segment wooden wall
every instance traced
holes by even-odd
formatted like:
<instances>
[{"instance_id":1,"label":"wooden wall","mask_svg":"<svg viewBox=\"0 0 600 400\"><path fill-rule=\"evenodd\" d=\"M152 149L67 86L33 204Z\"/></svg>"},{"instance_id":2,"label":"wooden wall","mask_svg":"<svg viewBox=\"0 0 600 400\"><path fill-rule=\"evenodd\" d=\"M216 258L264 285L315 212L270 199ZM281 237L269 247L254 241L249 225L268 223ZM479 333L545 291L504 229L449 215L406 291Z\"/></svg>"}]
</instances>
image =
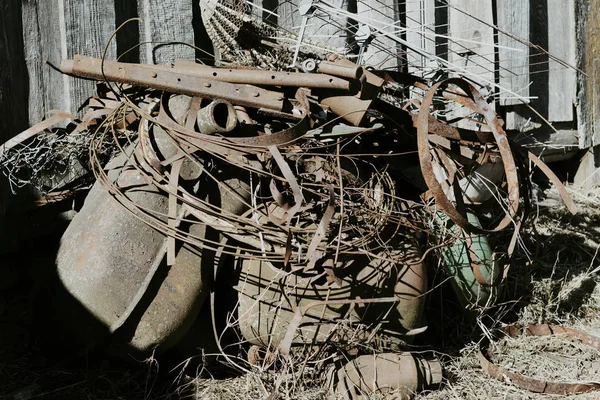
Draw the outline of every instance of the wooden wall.
<instances>
[{"instance_id":1,"label":"wooden wall","mask_svg":"<svg viewBox=\"0 0 600 400\"><path fill-rule=\"evenodd\" d=\"M531 103L542 115L561 129L573 129L578 121L576 105L584 101L577 98L577 71L560 63L543 51L527 45L527 41L548 50L552 55L576 66L576 2L580 13L583 6L593 0L495 0L331 0L333 4L382 24L393 24L406 31L399 36L415 47L424 49L471 73L479 75L482 82L494 82L506 90L497 91L499 111L506 114L508 129L525 130L539 119L515 98L514 93L531 99ZM107 50L107 57L112 59L125 53L123 60L132 62L167 63L176 57L193 58L199 55L193 48L168 42L188 43L210 48L201 23L199 6L197 0L3 0L0 48L6 56L1 61L0 107L11 117L0 122L0 139L5 140L27 125L42 120L49 110L58 109L74 112L93 91L93 83L67 77L53 70L46 62L58 65L63 58L71 58L75 53L100 57L111 35L118 26L128 19L137 17L143 20L130 23L117 33ZM412 72L434 71L437 64L379 34L363 59L369 64L387 68L400 66ZM301 18L297 11L298 0L254 0L256 13L260 15L259 7L279 13L279 23L285 23L291 30L299 28ZM352 27L353 21L330 16L314 17L306 33L324 36L344 32L340 28ZM588 124L578 137L579 145L584 148L594 144L594 135L587 132ZM340 39L329 40L329 46L339 47L351 41L351 33ZM394 49L398 57L390 60L390 49ZM336 26L328 28L327 22L334 22ZM488 24L497 25L499 30L492 29Z\"/></svg>"}]
</instances>

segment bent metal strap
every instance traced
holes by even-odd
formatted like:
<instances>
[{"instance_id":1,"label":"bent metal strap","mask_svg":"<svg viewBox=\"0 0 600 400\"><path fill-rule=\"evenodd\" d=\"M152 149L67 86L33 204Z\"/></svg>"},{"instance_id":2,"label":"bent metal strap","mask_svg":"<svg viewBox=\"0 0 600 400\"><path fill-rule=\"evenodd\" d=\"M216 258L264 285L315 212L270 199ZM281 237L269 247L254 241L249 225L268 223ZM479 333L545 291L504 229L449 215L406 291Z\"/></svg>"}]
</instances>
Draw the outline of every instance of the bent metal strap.
<instances>
[{"instance_id":1,"label":"bent metal strap","mask_svg":"<svg viewBox=\"0 0 600 400\"><path fill-rule=\"evenodd\" d=\"M504 229L512 223L517 212L519 203L519 184L516 164L506 134L502 128L501 121L474 86L460 78L450 78L434 85L425 93L417 118L417 139L420 164L425 181L438 206L444 211L453 222L466 231L476 233L496 232ZM463 98L462 103L471 110L484 116L492 132L502 158L508 187L508 201L506 213L503 219L492 229L485 229L472 225L467 219L465 215L461 214L444 193L441 185L436 178L433 171L429 139L429 109L433 101L434 96L442 85L455 85L464 91L467 96Z\"/></svg>"}]
</instances>

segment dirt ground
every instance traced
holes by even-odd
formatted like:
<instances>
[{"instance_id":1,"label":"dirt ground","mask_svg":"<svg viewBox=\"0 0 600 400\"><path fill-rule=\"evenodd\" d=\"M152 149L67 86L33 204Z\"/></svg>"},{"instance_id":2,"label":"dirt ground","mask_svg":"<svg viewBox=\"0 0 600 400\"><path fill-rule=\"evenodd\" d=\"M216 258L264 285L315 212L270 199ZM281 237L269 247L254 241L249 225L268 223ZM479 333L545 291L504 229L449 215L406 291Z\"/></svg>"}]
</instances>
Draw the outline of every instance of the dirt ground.
<instances>
[{"instance_id":1,"label":"dirt ground","mask_svg":"<svg viewBox=\"0 0 600 400\"><path fill-rule=\"evenodd\" d=\"M168 399L172 398L209 399L267 399L278 381L280 388L277 395L269 398L328 399L322 380L312 377L255 372L237 377L225 371L213 376L172 357L126 362L108 358L101 353L87 352L74 354L56 345L60 340L48 305L50 296L45 284L51 276L55 251L62 228L58 226L51 234L22 243L17 252L5 256L0 264L0 400L55 399ZM600 261L597 257L600 243L600 190L586 195L570 190L581 211L573 217L560 205L555 192L551 191L539 201L535 221L522 235L522 246L505 288L504 302L488 312L475 318L465 316L453 303L448 289L429 299L429 328L419 344L433 350L444 363L444 381L441 387L417 394L417 399L538 399L565 397L537 394L517 388L509 382L492 379L483 372L476 357L480 341L491 328L514 323L521 325L548 323L572 327L600 337ZM600 351L559 337L543 338L519 338L499 340L494 360L510 370L538 378L568 381L596 381L600 367ZM574 399L597 399L600 393L593 393L570 396Z\"/></svg>"}]
</instances>

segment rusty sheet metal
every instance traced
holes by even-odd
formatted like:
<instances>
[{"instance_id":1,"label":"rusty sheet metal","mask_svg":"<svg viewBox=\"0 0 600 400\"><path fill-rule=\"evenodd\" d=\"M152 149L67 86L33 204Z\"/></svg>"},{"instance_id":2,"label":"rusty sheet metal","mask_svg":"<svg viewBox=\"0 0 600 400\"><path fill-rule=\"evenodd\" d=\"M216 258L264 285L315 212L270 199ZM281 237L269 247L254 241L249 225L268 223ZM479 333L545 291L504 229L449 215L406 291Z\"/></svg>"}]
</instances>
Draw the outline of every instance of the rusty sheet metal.
<instances>
[{"instance_id":1,"label":"rusty sheet metal","mask_svg":"<svg viewBox=\"0 0 600 400\"><path fill-rule=\"evenodd\" d=\"M423 98L417 121L417 137L420 165L426 183L438 206L460 227L468 232L477 233L497 232L509 226L514 221L518 210L519 198L519 181L515 161L506 135L497 116L474 86L460 78L452 78L433 85L427 92ZM433 102L433 97L441 86L454 84L470 96L471 101L465 103L469 108L485 117L494 135L504 166L508 188L508 199L507 210L503 219L493 229L485 229L475 226L468 221L465 215L461 214L445 194L441 185L436 178L433 170L429 139L429 109Z\"/></svg>"},{"instance_id":2,"label":"rusty sheet metal","mask_svg":"<svg viewBox=\"0 0 600 400\"><path fill-rule=\"evenodd\" d=\"M306 94L299 89L295 96L299 103L299 110L302 114L302 119L292 126L284 130L267 135L254 136L250 137L226 138L218 136L205 135L193 130L188 129L174 121L169 115L168 111L168 96L163 96L161 103L159 118L160 122L167 128L178 134L178 137L182 140L192 144L200 150L204 150L214 152L222 155L250 153L258 149L263 151L270 146L279 146L293 142L306 134L309 128L310 120L308 112L309 108L309 104Z\"/></svg>"},{"instance_id":3,"label":"rusty sheet metal","mask_svg":"<svg viewBox=\"0 0 600 400\"><path fill-rule=\"evenodd\" d=\"M243 84L266 86L301 87L350 91L353 83L351 81L323 73L302 73L248 69L218 68L199 64L185 60L176 60L174 66L174 70L193 76L225 82ZM357 85L358 81L354 83Z\"/></svg>"},{"instance_id":4,"label":"rusty sheet metal","mask_svg":"<svg viewBox=\"0 0 600 400\"><path fill-rule=\"evenodd\" d=\"M442 122L431 116L428 116L429 132L450 139L462 141L482 143L483 144L496 142L492 132L478 131L474 131L462 128L455 127ZM418 127L418 115L414 114L410 114L412 119L414 127Z\"/></svg>"},{"instance_id":5,"label":"rusty sheet metal","mask_svg":"<svg viewBox=\"0 0 600 400\"><path fill-rule=\"evenodd\" d=\"M176 252L174 265L168 266L164 257L172 238L157 230L146 221L151 213L165 223L168 215L171 229L178 226L187 209L179 206L174 196L167 195L167 191L147 182L148 176L131 166L131 154L123 154L108 165L109 179L117 184L126 199L144 211L134 209L122 199L118 201L97 181L81 210L63 236L57 258L57 270L61 282L70 295L58 312L64 316L66 324L83 337L89 337L92 342L112 333L111 346L115 352L124 356L130 353L147 355L152 351L162 351L173 345L183 336L194 320L207 294L207 281L212 279L212 271L203 271L203 265L212 265L211 259L203 260L204 254L185 242ZM198 196L209 196L220 203L224 211L239 214L246 210L248 188L235 178L224 178L218 189L202 189ZM167 156L177 151L172 142L160 137L164 132L145 129L146 134L153 137L150 150ZM172 96L170 100L174 123L183 123L183 119L194 102L184 96ZM186 230L190 236L202 238L205 234L206 224L193 224ZM85 314L78 318L72 318L73 300L85 308ZM103 325L103 330L87 321L92 317ZM171 180L177 186L176 169L171 168Z\"/></svg>"},{"instance_id":6,"label":"rusty sheet metal","mask_svg":"<svg viewBox=\"0 0 600 400\"><path fill-rule=\"evenodd\" d=\"M371 107L374 100L362 100L353 95L342 96L333 94L329 94L320 100L321 104L327 107L335 114L341 117L350 123L355 126L360 126L364 120L367 112Z\"/></svg>"},{"instance_id":7,"label":"rusty sheet metal","mask_svg":"<svg viewBox=\"0 0 600 400\"><path fill-rule=\"evenodd\" d=\"M232 84L211 79L201 78L178 72L169 67L164 66L144 65L111 61L77 55L71 60L61 60L61 70L66 73L78 76L141 86L192 96L196 96L213 100L220 99L229 101L234 104L258 108L268 108L281 111L284 107L284 96L280 93L263 89L250 85Z\"/></svg>"},{"instance_id":8,"label":"rusty sheet metal","mask_svg":"<svg viewBox=\"0 0 600 400\"><path fill-rule=\"evenodd\" d=\"M578 382L574 383L564 382L554 382L532 378L509 371L491 362L490 358L494 352L489 347L489 342L486 341L481 344L478 356L479 361L484 371L492 377L502 381L509 379L511 383L523 389L539 393L563 395L584 393L593 391L600 390L600 383L596 382ZM584 332L577 330L560 326L544 324L533 325L523 328L514 326L510 326L504 329L505 333L511 337L526 336L541 336L560 335L571 339L578 340L587 345L600 350L600 338L592 336Z\"/></svg>"},{"instance_id":9,"label":"rusty sheet metal","mask_svg":"<svg viewBox=\"0 0 600 400\"><path fill-rule=\"evenodd\" d=\"M165 249L163 235L139 219L116 201L104 189L100 183L96 183L83 206L62 237L56 263L59 278L66 289L92 316L109 329L106 334L118 329L126 322L123 316L130 316L133 311L130 306L135 303L139 287L143 286L146 277L160 266ZM165 348L173 344L181 333L180 329L193 321L192 313L198 310L203 299L205 277L196 271L200 261L193 251L184 247L179 253L175 267L171 268L155 299L137 325L127 328L136 331L129 340L123 339L136 352L152 351L156 347ZM110 165L111 174L119 174L118 183L124 187L133 187L125 193L131 201L142 204L148 209L166 214L168 207L167 198L154 187L141 185L143 179L136 170L125 170L127 157L121 157ZM86 318L69 318L71 306L67 303L61 306L57 313L65 315L65 324L84 335L101 340L102 331L87 332Z\"/></svg>"}]
</instances>

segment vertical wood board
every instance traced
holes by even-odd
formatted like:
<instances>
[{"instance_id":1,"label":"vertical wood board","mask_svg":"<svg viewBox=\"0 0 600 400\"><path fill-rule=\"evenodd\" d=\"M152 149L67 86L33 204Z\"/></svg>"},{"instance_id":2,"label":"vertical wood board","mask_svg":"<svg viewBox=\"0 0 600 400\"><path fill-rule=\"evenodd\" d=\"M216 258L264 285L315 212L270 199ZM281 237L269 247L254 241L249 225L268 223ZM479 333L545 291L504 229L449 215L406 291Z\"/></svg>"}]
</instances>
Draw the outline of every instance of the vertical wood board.
<instances>
[{"instance_id":1,"label":"vertical wood board","mask_svg":"<svg viewBox=\"0 0 600 400\"><path fill-rule=\"evenodd\" d=\"M357 11L360 16L366 18L383 31L390 34L399 35L399 26L395 24L395 19L397 12L395 9L396 5L394 0L357 0ZM397 43L392 39L380 33L375 33L375 38L371 43L363 54L362 63L366 65L372 66L377 69L395 68L398 66Z\"/></svg>"},{"instance_id":2,"label":"vertical wood board","mask_svg":"<svg viewBox=\"0 0 600 400\"><path fill-rule=\"evenodd\" d=\"M548 49L551 54L571 65L575 65L575 7L573 1L555 0L548 0ZM548 92L549 96L548 103L548 119L552 121L561 122L573 120L573 107L576 95L576 72L572 68L566 67L551 59L548 64L549 74L548 80L549 86Z\"/></svg>"},{"instance_id":3,"label":"vertical wood board","mask_svg":"<svg viewBox=\"0 0 600 400\"><path fill-rule=\"evenodd\" d=\"M194 44L193 17L193 2L198 0L138 0L138 15L144 20L140 24L140 42L149 42L142 45L140 52L140 59L142 63L157 64L170 64L177 58L193 60L195 56L195 49L182 43Z\"/></svg>"},{"instance_id":4,"label":"vertical wood board","mask_svg":"<svg viewBox=\"0 0 600 400\"><path fill-rule=\"evenodd\" d=\"M419 49L431 54L436 55L435 18L436 5L434 0L406 0L405 5L407 36L407 40L413 48ZM424 76L431 72L437 65L437 63L409 48L407 50L407 57L409 72L420 76Z\"/></svg>"},{"instance_id":5,"label":"vertical wood board","mask_svg":"<svg viewBox=\"0 0 600 400\"><path fill-rule=\"evenodd\" d=\"M449 34L451 38L449 46L449 62L459 71L463 72L470 78L484 86L488 86L495 81L494 71L495 67L494 44L493 15L492 0L450 0L449 19Z\"/></svg>"},{"instance_id":6,"label":"vertical wood board","mask_svg":"<svg viewBox=\"0 0 600 400\"><path fill-rule=\"evenodd\" d=\"M525 98L529 97L529 47L524 43L512 37L520 38L525 42L529 41L530 13L529 1L517 0L504 0L497 3L498 27L499 63L498 67L499 77L499 86ZM523 100L516 98L513 94L500 90L499 105L506 106L522 104Z\"/></svg>"},{"instance_id":7,"label":"vertical wood board","mask_svg":"<svg viewBox=\"0 0 600 400\"><path fill-rule=\"evenodd\" d=\"M62 6L59 7L59 0L38 0L23 3L22 17L23 23L23 36L25 45L25 54L27 69L29 77L29 123L32 125L44 119L49 111L54 109L72 112L70 96L68 89L71 78L64 76L45 63L49 62L58 67L62 59L67 57L67 47L66 43L64 19L61 15Z\"/></svg>"},{"instance_id":8,"label":"vertical wood board","mask_svg":"<svg viewBox=\"0 0 600 400\"><path fill-rule=\"evenodd\" d=\"M115 29L115 10L113 1L93 0L59 0L64 2L64 13L66 48L67 58L71 59L77 54L101 58L108 41ZM71 105L71 112L75 112L85 100L95 93L95 83L87 80L69 78L68 89ZM113 61L116 57L116 41L112 40L107 48L106 58Z\"/></svg>"}]
</instances>

